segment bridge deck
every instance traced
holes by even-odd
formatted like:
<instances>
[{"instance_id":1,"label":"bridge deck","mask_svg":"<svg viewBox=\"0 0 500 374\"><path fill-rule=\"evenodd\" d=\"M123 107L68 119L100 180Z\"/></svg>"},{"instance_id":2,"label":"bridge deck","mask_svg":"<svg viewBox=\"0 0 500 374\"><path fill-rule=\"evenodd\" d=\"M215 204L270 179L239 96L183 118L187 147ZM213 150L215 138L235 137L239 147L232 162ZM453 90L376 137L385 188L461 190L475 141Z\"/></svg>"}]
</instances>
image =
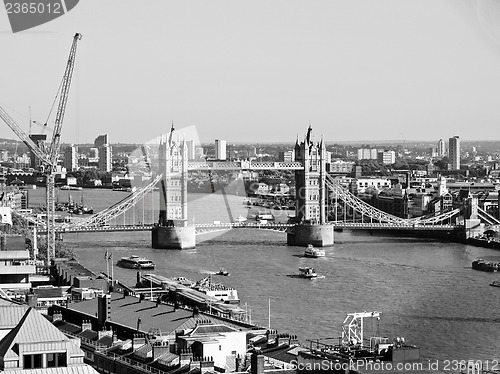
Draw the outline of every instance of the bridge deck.
<instances>
[{"instance_id":1,"label":"bridge deck","mask_svg":"<svg viewBox=\"0 0 500 374\"><path fill-rule=\"evenodd\" d=\"M410 225L382 223L360 223L338 222L330 222L335 228L359 230L399 230L422 231L453 231L462 230L464 226L458 225L422 225L414 224ZM205 224L195 224L197 234L202 234L211 232L228 230L233 228L238 229L243 228L272 230L284 232L294 227L296 224L284 223L268 223L264 224L257 222L237 222L233 223ZM107 232L142 231L149 231L156 225L152 224L145 224L141 225L117 225L111 226L107 225L101 226L77 227L63 227L55 229L59 233Z\"/></svg>"}]
</instances>

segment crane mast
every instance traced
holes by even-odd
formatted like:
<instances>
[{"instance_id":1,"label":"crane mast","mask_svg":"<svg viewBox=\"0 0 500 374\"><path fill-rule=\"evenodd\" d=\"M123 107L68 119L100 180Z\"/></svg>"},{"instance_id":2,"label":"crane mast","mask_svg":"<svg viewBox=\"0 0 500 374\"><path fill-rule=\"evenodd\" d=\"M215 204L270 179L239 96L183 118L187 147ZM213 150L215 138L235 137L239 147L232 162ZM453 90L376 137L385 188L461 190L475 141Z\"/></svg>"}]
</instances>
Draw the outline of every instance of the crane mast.
<instances>
[{"instance_id":1,"label":"crane mast","mask_svg":"<svg viewBox=\"0 0 500 374\"><path fill-rule=\"evenodd\" d=\"M47 154L50 163L47 168L46 181L46 198L47 220L47 264L50 264L50 258L55 255L55 244L56 240L55 233L55 175L60 145L60 139L63 120L67 102L76 55L77 42L83 37L77 32L74 36L61 86L61 93L52 136L52 140L49 146Z\"/></svg>"},{"instance_id":2,"label":"crane mast","mask_svg":"<svg viewBox=\"0 0 500 374\"><path fill-rule=\"evenodd\" d=\"M49 264L51 259L55 254L55 176L60 145L60 139L63 121L75 62L77 43L82 38L82 34L76 33L73 38L73 41L61 85L60 98L51 142L48 148L38 146L21 128L8 114L4 109L0 107L0 117L12 130L29 148L34 154L43 164L46 177L46 208L47 250L47 264Z\"/></svg>"}]
</instances>

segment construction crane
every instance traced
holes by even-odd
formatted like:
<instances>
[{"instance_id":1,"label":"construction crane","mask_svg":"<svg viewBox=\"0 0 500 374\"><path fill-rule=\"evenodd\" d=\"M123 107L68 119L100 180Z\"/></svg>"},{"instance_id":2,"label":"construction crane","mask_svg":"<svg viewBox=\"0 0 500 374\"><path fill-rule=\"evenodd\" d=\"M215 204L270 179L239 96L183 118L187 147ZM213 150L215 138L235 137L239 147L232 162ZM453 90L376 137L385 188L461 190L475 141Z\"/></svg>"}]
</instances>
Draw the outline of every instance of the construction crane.
<instances>
[{"instance_id":1,"label":"construction crane","mask_svg":"<svg viewBox=\"0 0 500 374\"><path fill-rule=\"evenodd\" d=\"M60 88L60 97L51 142L46 148L35 143L0 106L0 117L29 148L42 163L46 177L46 219L47 241L47 264L50 264L50 260L55 254L55 176L60 145L60 140L62 127L74 66L76 54L77 42L83 37L78 32L74 36L65 71Z\"/></svg>"}]
</instances>

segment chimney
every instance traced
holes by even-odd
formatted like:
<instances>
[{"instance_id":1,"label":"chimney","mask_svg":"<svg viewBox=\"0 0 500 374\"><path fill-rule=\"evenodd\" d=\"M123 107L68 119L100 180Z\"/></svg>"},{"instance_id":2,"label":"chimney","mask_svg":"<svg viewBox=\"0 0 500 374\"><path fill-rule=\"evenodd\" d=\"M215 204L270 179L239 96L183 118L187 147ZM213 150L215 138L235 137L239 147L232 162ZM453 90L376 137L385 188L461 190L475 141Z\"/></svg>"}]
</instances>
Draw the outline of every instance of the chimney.
<instances>
[{"instance_id":1,"label":"chimney","mask_svg":"<svg viewBox=\"0 0 500 374\"><path fill-rule=\"evenodd\" d=\"M134 334L132 345L133 350L135 350L145 345L146 341L144 335L140 334Z\"/></svg>"},{"instance_id":2,"label":"chimney","mask_svg":"<svg viewBox=\"0 0 500 374\"><path fill-rule=\"evenodd\" d=\"M60 312L54 312L53 316L52 317L52 322L61 321L63 320L62 315Z\"/></svg>"},{"instance_id":3,"label":"chimney","mask_svg":"<svg viewBox=\"0 0 500 374\"><path fill-rule=\"evenodd\" d=\"M106 330L98 331L98 339L100 339L105 336L109 336L111 337L113 336L113 332L110 328L110 330Z\"/></svg>"},{"instance_id":4,"label":"chimney","mask_svg":"<svg viewBox=\"0 0 500 374\"><path fill-rule=\"evenodd\" d=\"M103 329L106 321L109 320L109 305L108 295L98 295L98 309L97 313L98 321L98 325L100 329Z\"/></svg>"},{"instance_id":5,"label":"chimney","mask_svg":"<svg viewBox=\"0 0 500 374\"><path fill-rule=\"evenodd\" d=\"M84 320L83 322L82 320L82 324L81 326L82 332L86 330L92 330L92 325L90 320Z\"/></svg>"},{"instance_id":6,"label":"chimney","mask_svg":"<svg viewBox=\"0 0 500 374\"><path fill-rule=\"evenodd\" d=\"M275 346L277 341L277 330L268 330L266 334L267 336L267 346Z\"/></svg>"},{"instance_id":7,"label":"chimney","mask_svg":"<svg viewBox=\"0 0 500 374\"><path fill-rule=\"evenodd\" d=\"M280 346L285 344L289 344L290 337L289 334L278 334L277 339L277 346Z\"/></svg>"},{"instance_id":8,"label":"chimney","mask_svg":"<svg viewBox=\"0 0 500 374\"><path fill-rule=\"evenodd\" d=\"M214 362L213 357L207 357L200 360L200 370L201 374L209 373L213 373L214 371Z\"/></svg>"},{"instance_id":9,"label":"chimney","mask_svg":"<svg viewBox=\"0 0 500 374\"><path fill-rule=\"evenodd\" d=\"M27 301L28 306L34 308L36 308L37 304L38 298L36 294L31 294L31 293L26 295Z\"/></svg>"},{"instance_id":10,"label":"chimney","mask_svg":"<svg viewBox=\"0 0 500 374\"><path fill-rule=\"evenodd\" d=\"M260 350L254 350L251 356L251 364L250 373L253 374L263 374L264 372L264 357L261 353Z\"/></svg>"},{"instance_id":11,"label":"chimney","mask_svg":"<svg viewBox=\"0 0 500 374\"><path fill-rule=\"evenodd\" d=\"M290 346L295 345L299 345L299 341L297 335L290 335L289 344Z\"/></svg>"},{"instance_id":12,"label":"chimney","mask_svg":"<svg viewBox=\"0 0 500 374\"><path fill-rule=\"evenodd\" d=\"M169 352L169 348L168 341L162 341L160 342L156 342L153 346L153 359L156 360L162 355Z\"/></svg>"},{"instance_id":13,"label":"chimney","mask_svg":"<svg viewBox=\"0 0 500 374\"><path fill-rule=\"evenodd\" d=\"M197 317L199 313L199 311L198 307L194 306L196 307L193 307L193 312L192 316L195 317Z\"/></svg>"},{"instance_id":14,"label":"chimney","mask_svg":"<svg viewBox=\"0 0 500 374\"><path fill-rule=\"evenodd\" d=\"M180 367L187 365L189 365L193 359L193 354L191 350L192 349L182 349L179 355Z\"/></svg>"}]
</instances>

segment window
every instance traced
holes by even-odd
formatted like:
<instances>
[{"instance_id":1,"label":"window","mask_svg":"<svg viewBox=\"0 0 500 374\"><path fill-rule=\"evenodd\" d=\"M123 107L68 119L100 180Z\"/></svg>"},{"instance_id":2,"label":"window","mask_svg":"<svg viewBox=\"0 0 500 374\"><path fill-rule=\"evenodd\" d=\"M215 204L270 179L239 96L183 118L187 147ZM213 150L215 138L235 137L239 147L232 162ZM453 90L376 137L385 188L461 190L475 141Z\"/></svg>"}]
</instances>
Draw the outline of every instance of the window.
<instances>
[{"instance_id":1,"label":"window","mask_svg":"<svg viewBox=\"0 0 500 374\"><path fill-rule=\"evenodd\" d=\"M42 368L42 354L34 354L30 355L25 355L23 356L24 364L24 369L33 369Z\"/></svg>"}]
</instances>

